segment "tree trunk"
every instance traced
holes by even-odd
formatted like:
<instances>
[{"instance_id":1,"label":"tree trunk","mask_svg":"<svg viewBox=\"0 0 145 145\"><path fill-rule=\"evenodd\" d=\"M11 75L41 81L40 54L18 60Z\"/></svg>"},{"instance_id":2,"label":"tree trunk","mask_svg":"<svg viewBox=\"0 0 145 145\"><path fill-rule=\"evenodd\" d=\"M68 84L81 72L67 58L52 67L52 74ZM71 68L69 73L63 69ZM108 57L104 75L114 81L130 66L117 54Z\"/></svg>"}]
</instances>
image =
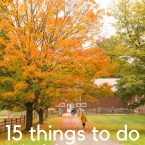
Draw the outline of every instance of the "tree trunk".
<instances>
[{"instance_id":1,"label":"tree trunk","mask_svg":"<svg viewBox=\"0 0 145 145\"><path fill-rule=\"evenodd\" d=\"M45 120L47 120L48 116L48 108L46 108L45 111Z\"/></svg>"},{"instance_id":2,"label":"tree trunk","mask_svg":"<svg viewBox=\"0 0 145 145\"><path fill-rule=\"evenodd\" d=\"M39 124L43 124L44 119L43 116L44 112L43 109L39 109L38 113L39 117Z\"/></svg>"},{"instance_id":3,"label":"tree trunk","mask_svg":"<svg viewBox=\"0 0 145 145\"><path fill-rule=\"evenodd\" d=\"M33 103L29 102L25 104L26 108L26 126L25 130L30 130L33 125Z\"/></svg>"}]
</instances>

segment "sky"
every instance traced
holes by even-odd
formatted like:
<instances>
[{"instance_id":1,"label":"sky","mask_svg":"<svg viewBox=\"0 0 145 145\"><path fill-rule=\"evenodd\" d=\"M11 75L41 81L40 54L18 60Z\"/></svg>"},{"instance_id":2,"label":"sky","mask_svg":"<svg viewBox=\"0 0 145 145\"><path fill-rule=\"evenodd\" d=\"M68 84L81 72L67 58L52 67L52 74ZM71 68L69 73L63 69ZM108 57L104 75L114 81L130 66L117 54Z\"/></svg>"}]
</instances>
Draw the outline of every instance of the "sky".
<instances>
[{"instance_id":1,"label":"sky","mask_svg":"<svg viewBox=\"0 0 145 145\"><path fill-rule=\"evenodd\" d=\"M115 29L112 25L113 22L115 21L113 17L105 16L104 19L104 24L102 34L104 37L108 38L112 35L115 34ZM109 8L114 4L112 3L116 0L96 0L96 2L98 2L101 8L103 8L107 10Z\"/></svg>"},{"instance_id":2,"label":"sky","mask_svg":"<svg viewBox=\"0 0 145 145\"><path fill-rule=\"evenodd\" d=\"M107 7L112 5L113 1L114 0L96 0L96 3L97 1L100 5L100 7L104 8L108 8Z\"/></svg>"}]
</instances>

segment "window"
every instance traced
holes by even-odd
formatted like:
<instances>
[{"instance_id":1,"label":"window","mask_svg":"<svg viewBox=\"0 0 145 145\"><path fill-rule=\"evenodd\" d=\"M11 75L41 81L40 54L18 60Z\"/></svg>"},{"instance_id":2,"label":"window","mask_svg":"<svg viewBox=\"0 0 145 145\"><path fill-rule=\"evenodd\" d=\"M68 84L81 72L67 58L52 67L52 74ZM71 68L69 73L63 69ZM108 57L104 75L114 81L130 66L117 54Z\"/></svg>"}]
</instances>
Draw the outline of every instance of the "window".
<instances>
[{"instance_id":1,"label":"window","mask_svg":"<svg viewBox=\"0 0 145 145\"><path fill-rule=\"evenodd\" d=\"M81 107L81 103L76 103L76 107Z\"/></svg>"},{"instance_id":2,"label":"window","mask_svg":"<svg viewBox=\"0 0 145 145\"><path fill-rule=\"evenodd\" d=\"M82 102L81 107L87 107L87 103L83 103Z\"/></svg>"},{"instance_id":3,"label":"window","mask_svg":"<svg viewBox=\"0 0 145 145\"><path fill-rule=\"evenodd\" d=\"M76 107L87 107L87 103L76 103Z\"/></svg>"},{"instance_id":4,"label":"window","mask_svg":"<svg viewBox=\"0 0 145 145\"><path fill-rule=\"evenodd\" d=\"M61 103L60 106L61 107L65 107L65 103Z\"/></svg>"}]
</instances>

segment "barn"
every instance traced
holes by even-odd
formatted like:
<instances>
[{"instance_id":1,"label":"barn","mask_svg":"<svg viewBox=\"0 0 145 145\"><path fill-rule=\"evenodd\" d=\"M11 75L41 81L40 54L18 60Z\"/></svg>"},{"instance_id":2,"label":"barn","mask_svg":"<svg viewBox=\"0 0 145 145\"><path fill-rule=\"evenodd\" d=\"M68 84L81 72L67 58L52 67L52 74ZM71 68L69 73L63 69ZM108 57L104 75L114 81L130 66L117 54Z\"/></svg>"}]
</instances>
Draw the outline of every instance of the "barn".
<instances>
[{"instance_id":1,"label":"barn","mask_svg":"<svg viewBox=\"0 0 145 145\"><path fill-rule=\"evenodd\" d=\"M107 97L99 96L98 100L97 109L98 114L99 113L107 113L112 112L112 110L117 113L127 113L129 111L128 108L128 102L123 100L118 96L116 92L117 90L117 80L120 80L117 78L99 78L101 79L96 79L95 82L95 84L99 86L100 85L104 84L105 83L110 84L108 85L112 86L113 96L111 97L105 98Z\"/></svg>"},{"instance_id":2,"label":"barn","mask_svg":"<svg viewBox=\"0 0 145 145\"><path fill-rule=\"evenodd\" d=\"M100 96L99 95L97 103L95 102L87 101L89 102L72 102L65 100L67 101L62 101L57 104L56 109L59 110L59 108L62 112L67 113L72 112L70 111L74 108L84 110L87 112L107 113L113 112L112 111L112 110L116 113L127 113L128 111L128 103L122 100L121 99L115 92L116 92L116 87L118 78L99 78L101 79L96 79L94 83L99 86L105 83L110 84L108 85L112 86L112 91L114 92L112 97L104 98L106 97Z\"/></svg>"}]
</instances>

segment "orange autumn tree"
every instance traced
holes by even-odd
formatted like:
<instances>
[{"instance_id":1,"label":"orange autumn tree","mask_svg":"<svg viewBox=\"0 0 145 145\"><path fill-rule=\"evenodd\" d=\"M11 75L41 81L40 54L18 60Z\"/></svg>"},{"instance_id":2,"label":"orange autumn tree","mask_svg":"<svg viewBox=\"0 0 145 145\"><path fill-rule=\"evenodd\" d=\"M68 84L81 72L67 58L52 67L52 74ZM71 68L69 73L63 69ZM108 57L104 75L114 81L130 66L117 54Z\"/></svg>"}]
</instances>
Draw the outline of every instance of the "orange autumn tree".
<instances>
[{"instance_id":1,"label":"orange autumn tree","mask_svg":"<svg viewBox=\"0 0 145 145\"><path fill-rule=\"evenodd\" d=\"M1 79L0 77L1 93L0 97L3 102L12 101L16 105L25 106L27 111L26 128L28 131L32 125L33 118L32 113L33 109L35 109L39 112L43 108L44 100L50 99L50 85L55 91L56 87L54 82L61 77L59 73L61 69L63 75L65 72L69 75L74 77L76 75L81 81L85 77L91 80L96 77L106 74L107 67L102 63L109 63L109 59L104 56L103 53L94 49L87 50L83 50L83 45L88 41L93 47L95 44L95 36L98 36L101 27L102 11L94 0L84 0L75 2L70 0L29 0L20 1L18 0L0 0L0 33L4 35L0 37L1 46L0 55L1 53L0 63L1 73L0 71ZM73 69L77 68L77 73L73 73Z\"/></svg>"},{"instance_id":2,"label":"orange autumn tree","mask_svg":"<svg viewBox=\"0 0 145 145\"><path fill-rule=\"evenodd\" d=\"M40 101L37 108L42 108L38 110L41 111L40 117L40 123L43 123L43 117L42 112L44 112L45 108L50 102L54 102L65 101L65 100L70 101L80 101L80 96L82 100L93 99L91 100L96 101L96 96L98 91L101 91L94 84L93 79L97 78L98 77L105 77L110 75L111 74L108 70L107 67L111 68L113 66L111 65L109 57L105 56L102 51L101 49L95 48L90 48L92 49L82 50L77 50L70 53L66 53L70 56L68 57L67 55L66 61L61 64L61 65L57 66L54 70L49 73L49 81L51 81L51 83L47 83L47 86L43 87L43 91L42 91L40 92L44 94L43 99L40 100ZM49 100L49 103L47 101L45 100Z\"/></svg>"},{"instance_id":3,"label":"orange autumn tree","mask_svg":"<svg viewBox=\"0 0 145 145\"><path fill-rule=\"evenodd\" d=\"M108 71L111 67L113 71L113 66L115 66L110 63L110 58L105 55L104 55L102 50L98 48L89 48L91 49L83 50L85 49L80 50L76 50L76 51L71 53L72 56L68 57L66 62L65 62L56 69L60 71L52 74L51 79L54 79L52 85L56 86L56 88L51 85L50 89L54 91L51 92L52 97L55 93L53 92L56 92L58 96L60 95L59 101L60 100L71 100L76 101L74 100L79 100L80 96L87 94L88 95L92 93L91 91L98 89L98 87L94 84L94 80L99 77L105 77L109 76L113 73ZM52 89L56 89L56 91L55 91Z\"/></svg>"}]
</instances>

